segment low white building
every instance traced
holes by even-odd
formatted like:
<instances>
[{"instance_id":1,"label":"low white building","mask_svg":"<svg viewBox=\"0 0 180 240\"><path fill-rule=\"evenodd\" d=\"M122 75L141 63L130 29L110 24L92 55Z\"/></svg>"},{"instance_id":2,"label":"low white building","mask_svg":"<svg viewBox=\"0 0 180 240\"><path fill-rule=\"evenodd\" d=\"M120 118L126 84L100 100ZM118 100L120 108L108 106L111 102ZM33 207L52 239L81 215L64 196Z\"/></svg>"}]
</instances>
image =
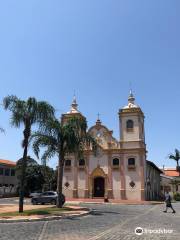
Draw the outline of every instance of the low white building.
<instances>
[{"instance_id":1,"label":"low white building","mask_svg":"<svg viewBox=\"0 0 180 240\"><path fill-rule=\"evenodd\" d=\"M162 169L163 173L162 175L161 173L161 191L163 195L167 190L172 193L179 192L180 192L180 178L179 173L176 169L175 167L165 167Z\"/></svg>"},{"instance_id":2,"label":"low white building","mask_svg":"<svg viewBox=\"0 0 180 240\"><path fill-rule=\"evenodd\" d=\"M158 200L162 198L161 189L161 184L160 186L161 178L162 170L160 170L152 161L148 161L147 159L146 164L146 188L145 186L146 192L146 200Z\"/></svg>"},{"instance_id":3,"label":"low white building","mask_svg":"<svg viewBox=\"0 0 180 240\"><path fill-rule=\"evenodd\" d=\"M6 160L4 160L0 159L0 196L5 196L7 195L16 193L17 186L18 182L15 169L16 165L16 163L12 161Z\"/></svg>"}]
</instances>

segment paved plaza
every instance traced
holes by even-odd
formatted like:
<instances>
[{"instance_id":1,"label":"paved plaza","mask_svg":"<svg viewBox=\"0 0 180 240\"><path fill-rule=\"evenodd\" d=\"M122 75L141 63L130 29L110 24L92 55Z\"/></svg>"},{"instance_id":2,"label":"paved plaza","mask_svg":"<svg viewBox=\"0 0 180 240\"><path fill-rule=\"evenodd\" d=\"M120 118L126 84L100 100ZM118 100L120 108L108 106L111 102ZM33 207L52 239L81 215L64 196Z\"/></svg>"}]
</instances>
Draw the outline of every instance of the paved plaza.
<instances>
[{"instance_id":1,"label":"paved plaza","mask_svg":"<svg viewBox=\"0 0 180 240\"><path fill-rule=\"evenodd\" d=\"M177 202L174 206L177 212L176 214L168 213L162 213L164 205L141 205L99 204L80 204L86 206L92 209L91 215L69 219L63 219L54 221L21 223L0 223L0 240L98 240L118 240L122 239L126 240L147 239L147 240L154 239L168 240L172 239L176 240L180 239L180 229L179 225L180 221L180 204ZM140 227L147 231L161 231L161 233L143 233L141 236L135 234L135 228ZM169 231L169 233L162 233L164 231Z\"/></svg>"}]
</instances>

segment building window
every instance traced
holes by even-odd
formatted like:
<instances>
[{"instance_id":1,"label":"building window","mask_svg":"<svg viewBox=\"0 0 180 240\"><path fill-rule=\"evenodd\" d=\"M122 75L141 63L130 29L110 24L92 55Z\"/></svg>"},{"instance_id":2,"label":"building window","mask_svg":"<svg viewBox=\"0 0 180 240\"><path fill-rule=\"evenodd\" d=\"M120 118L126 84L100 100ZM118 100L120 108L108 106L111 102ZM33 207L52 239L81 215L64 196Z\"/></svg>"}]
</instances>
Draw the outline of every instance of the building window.
<instances>
[{"instance_id":1,"label":"building window","mask_svg":"<svg viewBox=\"0 0 180 240\"><path fill-rule=\"evenodd\" d=\"M11 169L11 176L15 176L15 169Z\"/></svg>"},{"instance_id":2,"label":"building window","mask_svg":"<svg viewBox=\"0 0 180 240\"><path fill-rule=\"evenodd\" d=\"M135 170L135 158L129 158L128 161L128 169L131 170Z\"/></svg>"},{"instance_id":3,"label":"building window","mask_svg":"<svg viewBox=\"0 0 180 240\"><path fill-rule=\"evenodd\" d=\"M85 160L84 159L80 159L79 162L79 166L85 166Z\"/></svg>"},{"instance_id":4,"label":"building window","mask_svg":"<svg viewBox=\"0 0 180 240\"><path fill-rule=\"evenodd\" d=\"M5 169L1 168L0 169L0 175L3 175L4 171L3 170Z\"/></svg>"},{"instance_id":5,"label":"building window","mask_svg":"<svg viewBox=\"0 0 180 240\"><path fill-rule=\"evenodd\" d=\"M119 166L119 159L118 158L114 158L113 161L113 166Z\"/></svg>"},{"instance_id":6,"label":"building window","mask_svg":"<svg viewBox=\"0 0 180 240\"><path fill-rule=\"evenodd\" d=\"M5 169L5 176L10 176L10 169Z\"/></svg>"},{"instance_id":7,"label":"building window","mask_svg":"<svg viewBox=\"0 0 180 240\"><path fill-rule=\"evenodd\" d=\"M66 167L70 167L71 165L71 160L69 159L67 160L65 160L65 165Z\"/></svg>"},{"instance_id":8,"label":"building window","mask_svg":"<svg viewBox=\"0 0 180 240\"><path fill-rule=\"evenodd\" d=\"M127 120L126 125L127 130L133 130L134 126L134 122L131 120Z\"/></svg>"},{"instance_id":9,"label":"building window","mask_svg":"<svg viewBox=\"0 0 180 240\"><path fill-rule=\"evenodd\" d=\"M135 166L135 158L129 158L128 161L128 166Z\"/></svg>"}]
</instances>

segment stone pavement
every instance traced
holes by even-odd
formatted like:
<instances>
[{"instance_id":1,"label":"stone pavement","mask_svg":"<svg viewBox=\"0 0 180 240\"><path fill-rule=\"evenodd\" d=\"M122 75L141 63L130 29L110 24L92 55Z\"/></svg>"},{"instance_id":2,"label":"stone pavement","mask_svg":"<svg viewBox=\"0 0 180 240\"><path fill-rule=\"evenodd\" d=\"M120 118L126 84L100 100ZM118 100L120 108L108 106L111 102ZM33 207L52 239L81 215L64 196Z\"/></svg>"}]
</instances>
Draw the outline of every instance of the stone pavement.
<instances>
[{"instance_id":1,"label":"stone pavement","mask_svg":"<svg viewBox=\"0 0 180 240\"><path fill-rule=\"evenodd\" d=\"M161 204L164 202L160 201L145 201L129 200L123 200L113 199L109 199L108 202L114 204L118 204L135 205L148 205L157 204ZM104 199L100 198L74 198L70 199L70 198L68 199L67 197L66 202L67 203L79 203L77 204L82 203L104 203Z\"/></svg>"},{"instance_id":2,"label":"stone pavement","mask_svg":"<svg viewBox=\"0 0 180 240\"><path fill-rule=\"evenodd\" d=\"M173 204L177 212L176 214L168 213L162 213L164 205L122 205L114 204L116 205L108 204L81 204L82 206L89 207L94 211L89 215L84 217L80 217L69 219L55 220L55 221L24 223L0 224L0 240L122 240L120 239L127 240L145 239L149 240L153 239L168 240L176 240L180 239L180 230L179 226L180 220L180 204ZM135 234L135 228L141 227L147 230L151 230L160 229L161 231L166 230L173 230L173 233L163 234L144 234L140 236Z\"/></svg>"}]
</instances>

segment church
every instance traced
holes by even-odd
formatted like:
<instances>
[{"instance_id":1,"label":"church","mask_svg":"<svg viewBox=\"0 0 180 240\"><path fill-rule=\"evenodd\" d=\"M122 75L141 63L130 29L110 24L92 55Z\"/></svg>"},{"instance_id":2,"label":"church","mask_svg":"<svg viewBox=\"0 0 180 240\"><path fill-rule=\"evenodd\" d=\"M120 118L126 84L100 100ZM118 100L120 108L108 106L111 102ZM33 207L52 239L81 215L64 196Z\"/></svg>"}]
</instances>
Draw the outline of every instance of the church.
<instances>
[{"instance_id":1,"label":"church","mask_svg":"<svg viewBox=\"0 0 180 240\"><path fill-rule=\"evenodd\" d=\"M63 192L67 198L104 198L122 200L131 200L142 201L146 199L147 192L146 185L146 170L147 166L146 155L145 133L144 126L144 115L140 107L135 102L135 98L131 91L129 96L127 105L120 109L118 113L119 125L120 139L115 139L113 136L113 132L103 125L99 118L99 116L94 126L90 127L88 131L97 141L98 145L98 154L95 156L91 149L84 150L84 155L82 159L77 159L73 156L69 156L65 161L63 181ZM78 109L78 105L74 96L70 111L65 114L62 114L61 121L65 121L68 118L74 116L83 115ZM159 191L158 187L155 191ZM158 186L159 183L155 184Z\"/></svg>"}]
</instances>

